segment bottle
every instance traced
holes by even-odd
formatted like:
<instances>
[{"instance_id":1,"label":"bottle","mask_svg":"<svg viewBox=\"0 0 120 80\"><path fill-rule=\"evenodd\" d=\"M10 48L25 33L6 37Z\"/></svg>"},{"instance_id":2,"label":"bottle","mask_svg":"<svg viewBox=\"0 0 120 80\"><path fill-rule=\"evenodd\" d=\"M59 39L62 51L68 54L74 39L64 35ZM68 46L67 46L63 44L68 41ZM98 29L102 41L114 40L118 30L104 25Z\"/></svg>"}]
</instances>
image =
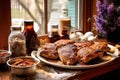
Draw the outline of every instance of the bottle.
<instances>
[{"instance_id":1,"label":"bottle","mask_svg":"<svg viewBox=\"0 0 120 80\"><path fill-rule=\"evenodd\" d=\"M63 2L62 5L62 12L61 10L62 14L61 12L59 23L60 35L63 36L63 34L67 32L68 36L70 33L71 23L71 19L68 15L68 9L67 2Z\"/></svg>"},{"instance_id":2,"label":"bottle","mask_svg":"<svg viewBox=\"0 0 120 80\"><path fill-rule=\"evenodd\" d=\"M58 25L51 25L51 27L50 25L51 29L49 33L50 42L52 43L60 39L60 36L58 30Z\"/></svg>"},{"instance_id":3,"label":"bottle","mask_svg":"<svg viewBox=\"0 0 120 80\"><path fill-rule=\"evenodd\" d=\"M24 31L23 31L26 39L26 43L27 53L29 55L31 55L31 52L35 50L36 51L37 51L39 44L39 43L38 39L37 34L34 30L34 26L32 25L34 25L32 20L25 20L24 23Z\"/></svg>"},{"instance_id":4,"label":"bottle","mask_svg":"<svg viewBox=\"0 0 120 80\"><path fill-rule=\"evenodd\" d=\"M8 38L8 44L9 48L8 48L11 53L12 53L11 57L25 56L26 54L26 43L24 34L21 32L21 27L16 27L12 26L11 28L11 32Z\"/></svg>"},{"instance_id":5,"label":"bottle","mask_svg":"<svg viewBox=\"0 0 120 80\"><path fill-rule=\"evenodd\" d=\"M63 29L62 32L61 39L70 39L69 36L67 29Z\"/></svg>"}]
</instances>

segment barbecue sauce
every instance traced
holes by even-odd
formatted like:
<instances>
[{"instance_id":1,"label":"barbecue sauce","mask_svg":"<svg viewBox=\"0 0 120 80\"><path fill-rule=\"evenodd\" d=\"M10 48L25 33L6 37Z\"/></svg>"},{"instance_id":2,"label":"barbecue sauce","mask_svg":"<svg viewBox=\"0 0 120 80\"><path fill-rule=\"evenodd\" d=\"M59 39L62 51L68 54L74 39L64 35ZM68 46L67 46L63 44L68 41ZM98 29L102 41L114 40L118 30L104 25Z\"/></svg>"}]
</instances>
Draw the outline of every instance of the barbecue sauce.
<instances>
[{"instance_id":1,"label":"barbecue sauce","mask_svg":"<svg viewBox=\"0 0 120 80\"><path fill-rule=\"evenodd\" d=\"M34 30L33 23L33 21L26 20L25 22L24 20L24 34L26 39L26 43L27 53L28 55L32 54L30 53L35 50L35 52L38 48L39 43L38 45L38 39L37 34Z\"/></svg>"}]
</instances>

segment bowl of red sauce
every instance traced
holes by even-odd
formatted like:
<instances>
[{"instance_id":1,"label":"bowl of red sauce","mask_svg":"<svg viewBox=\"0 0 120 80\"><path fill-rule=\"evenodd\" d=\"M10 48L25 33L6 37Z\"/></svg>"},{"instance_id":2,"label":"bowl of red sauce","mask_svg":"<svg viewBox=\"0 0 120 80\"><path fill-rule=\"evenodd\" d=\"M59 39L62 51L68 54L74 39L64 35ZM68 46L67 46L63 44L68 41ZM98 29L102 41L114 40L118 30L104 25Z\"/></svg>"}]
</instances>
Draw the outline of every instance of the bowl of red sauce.
<instances>
[{"instance_id":1,"label":"bowl of red sauce","mask_svg":"<svg viewBox=\"0 0 120 80\"><path fill-rule=\"evenodd\" d=\"M10 56L11 56L11 52L7 50L0 50L0 64L6 64L7 60L9 60Z\"/></svg>"}]
</instances>

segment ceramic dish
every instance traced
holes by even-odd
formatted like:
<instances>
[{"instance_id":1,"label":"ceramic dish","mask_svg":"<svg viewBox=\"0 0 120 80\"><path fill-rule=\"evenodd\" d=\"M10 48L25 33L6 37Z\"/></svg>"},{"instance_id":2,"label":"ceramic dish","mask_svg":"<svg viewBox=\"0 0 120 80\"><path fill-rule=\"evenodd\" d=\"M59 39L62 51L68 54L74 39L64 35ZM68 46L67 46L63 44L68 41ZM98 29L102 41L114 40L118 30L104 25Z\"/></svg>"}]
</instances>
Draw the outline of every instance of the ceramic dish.
<instances>
[{"instance_id":1,"label":"ceramic dish","mask_svg":"<svg viewBox=\"0 0 120 80\"><path fill-rule=\"evenodd\" d=\"M71 69L86 69L98 67L109 63L116 59L117 58L118 58L120 53L118 49L115 47L109 44L108 43L108 47L112 50L111 54L110 52L105 52L108 53L101 58L99 59L101 60L94 60L92 63L88 64L83 64L77 63L74 65L67 65L63 64L61 60L57 59L59 60L53 60L45 58L41 56L40 55L40 50L41 52L40 48L38 51L33 51L31 54L32 57L37 58L41 61L47 64L57 67Z\"/></svg>"},{"instance_id":2,"label":"ceramic dish","mask_svg":"<svg viewBox=\"0 0 120 80\"><path fill-rule=\"evenodd\" d=\"M39 60L31 57L32 56L24 56L22 57L18 57L10 59L7 61L7 65L11 67L11 72L16 75L25 75L34 74L36 69L36 66L39 62Z\"/></svg>"}]
</instances>

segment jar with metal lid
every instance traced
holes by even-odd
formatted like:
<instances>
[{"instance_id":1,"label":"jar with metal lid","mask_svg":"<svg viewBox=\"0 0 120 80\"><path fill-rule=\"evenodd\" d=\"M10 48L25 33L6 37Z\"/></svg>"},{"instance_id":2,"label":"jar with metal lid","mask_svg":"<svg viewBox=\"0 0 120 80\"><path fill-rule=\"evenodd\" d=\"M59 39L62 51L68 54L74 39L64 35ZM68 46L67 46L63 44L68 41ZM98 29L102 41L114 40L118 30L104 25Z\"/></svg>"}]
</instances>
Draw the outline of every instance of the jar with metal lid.
<instances>
[{"instance_id":1,"label":"jar with metal lid","mask_svg":"<svg viewBox=\"0 0 120 80\"><path fill-rule=\"evenodd\" d=\"M11 32L8 38L8 40L9 52L10 50L12 54L11 57L25 56L26 54L26 43L24 34L21 32L21 27L16 27L12 26L11 28Z\"/></svg>"}]
</instances>

